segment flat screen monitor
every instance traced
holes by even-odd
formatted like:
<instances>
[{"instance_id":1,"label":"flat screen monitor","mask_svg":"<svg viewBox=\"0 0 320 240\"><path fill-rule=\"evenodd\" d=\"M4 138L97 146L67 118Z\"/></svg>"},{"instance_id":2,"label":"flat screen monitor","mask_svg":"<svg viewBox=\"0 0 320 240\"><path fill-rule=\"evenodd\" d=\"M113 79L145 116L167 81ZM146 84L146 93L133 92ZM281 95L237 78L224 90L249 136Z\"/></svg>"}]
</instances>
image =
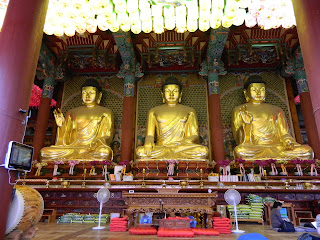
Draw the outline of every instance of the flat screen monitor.
<instances>
[{"instance_id":1,"label":"flat screen monitor","mask_svg":"<svg viewBox=\"0 0 320 240\"><path fill-rule=\"evenodd\" d=\"M8 148L5 161L5 168L12 170L30 172L32 167L33 151L33 147L17 142L13 141L9 141Z\"/></svg>"},{"instance_id":2,"label":"flat screen monitor","mask_svg":"<svg viewBox=\"0 0 320 240\"><path fill-rule=\"evenodd\" d=\"M284 218L288 218L287 211L287 209L285 208L281 208L280 211L281 217Z\"/></svg>"}]
</instances>

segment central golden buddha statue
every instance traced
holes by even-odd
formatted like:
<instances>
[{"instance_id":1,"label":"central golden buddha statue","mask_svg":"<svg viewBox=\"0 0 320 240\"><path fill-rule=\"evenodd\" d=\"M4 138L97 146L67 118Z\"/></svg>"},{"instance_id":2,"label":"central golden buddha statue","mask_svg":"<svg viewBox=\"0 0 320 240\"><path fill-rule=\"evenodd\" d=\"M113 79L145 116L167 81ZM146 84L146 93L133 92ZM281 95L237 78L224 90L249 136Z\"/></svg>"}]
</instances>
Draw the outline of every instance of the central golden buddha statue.
<instances>
[{"instance_id":1,"label":"central golden buddha statue","mask_svg":"<svg viewBox=\"0 0 320 240\"><path fill-rule=\"evenodd\" d=\"M113 136L113 113L108 109L99 105L102 95L102 89L98 82L94 79L88 79L82 86L82 98L84 106L75 108L68 111L65 118L64 117L60 109L55 110L54 113L55 119L58 127L56 144L49 147L41 148L41 158L43 161L64 160L77 160L88 161L112 159L113 154L112 150L109 146Z\"/></svg>"},{"instance_id":2,"label":"central golden buddha statue","mask_svg":"<svg viewBox=\"0 0 320 240\"><path fill-rule=\"evenodd\" d=\"M198 124L195 110L191 107L180 104L182 95L182 88L177 78L173 77L168 77L162 87L162 95L164 104L153 108L148 112L146 135L144 146L138 147L136 150L137 159L144 159L165 160L169 159L186 160L204 160L208 158L208 148L199 144Z\"/></svg>"},{"instance_id":3,"label":"central golden buddha statue","mask_svg":"<svg viewBox=\"0 0 320 240\"><path fill-rule=\"evenodd\" d=\"M233 135L238 146L234 150L234 157L249 160L282 159L313 159L314 154L312 148L306 145L299 145L289 133L285 115L282 109L276 106L264 103L266 95L266 85L260 76L254 75L249 77L244 86L244 92L247 103L234 108L232 115L232 124Z\"/></svg>"}]
</instances>

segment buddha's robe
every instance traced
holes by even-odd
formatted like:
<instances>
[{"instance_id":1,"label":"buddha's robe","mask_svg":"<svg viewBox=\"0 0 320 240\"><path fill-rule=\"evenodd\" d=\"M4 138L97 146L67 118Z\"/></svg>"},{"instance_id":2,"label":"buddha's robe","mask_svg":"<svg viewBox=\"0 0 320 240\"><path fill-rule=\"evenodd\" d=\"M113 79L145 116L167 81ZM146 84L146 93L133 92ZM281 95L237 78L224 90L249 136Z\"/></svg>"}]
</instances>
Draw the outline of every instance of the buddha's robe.
<instances>
[{"instance_id":1,"label":"buddha's robe","mask_svg":"<svg viewBox=\"0 0 320 240\"><path fill-rule=\"evenodd\" d=\"M165 104L164 105L158 106L151 109L148 114L147 127L147 136L156 137L156 142L154 148L151 153L151 156L147 156L144 146L138 147L136 150L137 159L185 159L183 160L192 159L208 159L208 148L199 144L198 123L195 111L193 108L179 104L171 107Z\"/></svg>"},{"instance_id":2,"label":"buddha's robe","mask_svg":"<svg viewBox=\"0 0 320 240\"><path fill-rule=\"evenodd\" d=\"M284 113L281 108L268 104L264 103L256 105L249 103L234 108L232 115L232 124L233 135L238 146L234 150L234 157L250 160L277 159L313 159L313 152L312 148L306 145L298 144L289 133L288 126ZM242 111L248 111L252 116L252 120L251 124L246 124L243 119L240 113ZM294 144L291 149L286 149L283 143L286 139L290 139Z\"/></svg>"},{"instance_id":3,"label":"buddha's robe","mask_svg":"<svg viewBox=\"0 0 320 240\"><path fill-rule=\"evenodd\" d=\"M96 106L92 108L83 106L70 110L66 115L65 121L61 127L58 127L57 138L56 144L49 147L46 147L41 150L41 158L45 161L65 159L70 160L74 159L81 160L104 160L112 158L112 151L109 146L113 136L113 115L110 109L100 106Z\"/></svg>"}]
</instances>

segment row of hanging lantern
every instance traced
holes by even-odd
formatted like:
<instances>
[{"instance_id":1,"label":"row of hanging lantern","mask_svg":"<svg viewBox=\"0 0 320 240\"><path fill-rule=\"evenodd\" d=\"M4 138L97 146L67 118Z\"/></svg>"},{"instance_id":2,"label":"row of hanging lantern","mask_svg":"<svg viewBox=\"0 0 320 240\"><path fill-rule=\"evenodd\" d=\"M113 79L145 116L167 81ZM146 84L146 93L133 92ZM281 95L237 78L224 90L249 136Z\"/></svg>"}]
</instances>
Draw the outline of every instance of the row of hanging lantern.
<instances>
[{"instance_id":1,"label":"row of hanging lantern","mask_svg":"<svg viewBox=\"0 0 320 240\"><path fill-rule=\"evenodd\" d=\"M180 33L188 31L193 32L197 30L206 31L210 28L216 29L222 26L229 29L232 25L239 26L244 23L248 27L253 27L258 24L261 28L266 30L280 27L289 28L295 25L295 18L291 0L152 0L154 1L146 0L50 0L44 28L44 32L49 35L53 34L59 37L64 35L73 36L76 32L83 35L87 30L90 34L96 32L98 27L102 31L110 30L115 33L120 30L125 31L131 30L133 33L138 34L142 31L146 33L154 32L160 34L166 30L175 30Z\"/></svg>"}]
</instances>

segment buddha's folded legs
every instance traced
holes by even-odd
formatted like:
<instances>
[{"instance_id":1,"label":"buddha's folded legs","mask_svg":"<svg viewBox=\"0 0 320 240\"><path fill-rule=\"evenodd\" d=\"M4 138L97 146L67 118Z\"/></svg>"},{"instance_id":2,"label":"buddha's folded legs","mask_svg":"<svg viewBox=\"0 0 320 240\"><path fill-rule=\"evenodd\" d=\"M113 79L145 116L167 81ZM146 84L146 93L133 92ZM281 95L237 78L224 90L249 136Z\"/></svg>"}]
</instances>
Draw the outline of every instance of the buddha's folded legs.
<instances>
[{"instance_id":1,"label":"buddha's folded legs","mask_svg":"<svg viewBox=\"0 0 320 240\"><path fill-rule=\"evenodd\" d=\"M76 155L75 153L76 153L75 148L65 148L53 146L49 146L51 147L46 147L41 149L41 159L44 160L53 160L57 159L66 158Z\"/></svg>"},{"instance_id":2,"label":"buddha's folded legs","mask_svg":"<svg viewBox=\"0 0 320 240\"><path fill-rule=\"evenodd\" d=\"M304 145L300 145L298 144L293 147L293 149L285 149L284 146L279 144L275 145L260 145L246 144L242 144L235 147L234 152L235 159L240 158L248 160L255 160L278 159L297 159L295 158L304 159L313 159L313 151L310 146Z\"/></svg>"},{"instance_id":3,"label":"buddha's folded legs","mask_svg":"<svg viewBox=\"0 0 320 240\"><path fill-rule=\"evenodd\" d=\"M111 159L112 157L112 152L111 148L106 146L102 147L99 147L94 150L90 150L86 146L76 147L64 147L56 146L52 146L43 148L41 151L41 159L45 161L51 161L59 159L82 159L90 161L91 160L102 160Z\"/></svg>"},{"instance_id":4,"label":"buddha's folded legs","mask_svg":"<svg viewBox=\"0 0 320 240\"><path fill-rule=\"evenodd\" d=\"M148 158L149 159L160 159L167 158L165 157L170 155L170 153L169 148L166 148L162 146L155 146L154 150L152 151L150 156L147 156L144 146L141 146L136 149L136 155L138 159Z\"/></svg>"},{"instance_id":5,"label":"buddha's folded legs","mask_svg":"<svg viewBox=\"0 0 320 240\"><path fill-rule=\"evenodd\" d=\"M303 145L297 144L290 150L282 149L281 154L284 158L293 159L297 159L295 158L301 159L305 159L303 160L309 159L313 159L314 157L314 153L311 147L307 145Z\"/></svg>"},{"instance_id":6,"label":"buddha's folded legs","mask_svg":"<svg viewBox=\"0 0 320 240\"><path fill-rule=\"evenodd\" d=\"M98 160L96 159L104 160L108 159L108 160L112 159L113 155L112 157L113 152L111 148L106 146L107 147L102 147L98 148L93 151L87 151L82 154L81 153L81 158L87 159L91 159Z\"/></svg>"},{"instance_id":7,"label":"buddha's folded legs","mask_svg":"<svg viewBox=\"0 0 320 240\"><path fill-rule=\"evenodd\" d=\"M178 158L187 159L208 159L208 154L209 152L207 147L199 145L195 145L187 146L189 145L183 146L183 145L181 146L177 146L172 149L175 156L177 155L180 157Z\"/></svg>"},{"instance_id":8,"label":"buddha's folded legs","mask_svg":"<svg viewBox=\"0 0 320 240\"><path fill-rule=\"evenodd\" d=\"M180 145L178 146L155 146L154 150L151 152L151 156L147 156L145 152L145 148L142 146L137 148L136 150L136 154L138 159L171 159L207 159L208 157L208 148L204 146L198 145Z\"/></svg>"}]
</instances>

